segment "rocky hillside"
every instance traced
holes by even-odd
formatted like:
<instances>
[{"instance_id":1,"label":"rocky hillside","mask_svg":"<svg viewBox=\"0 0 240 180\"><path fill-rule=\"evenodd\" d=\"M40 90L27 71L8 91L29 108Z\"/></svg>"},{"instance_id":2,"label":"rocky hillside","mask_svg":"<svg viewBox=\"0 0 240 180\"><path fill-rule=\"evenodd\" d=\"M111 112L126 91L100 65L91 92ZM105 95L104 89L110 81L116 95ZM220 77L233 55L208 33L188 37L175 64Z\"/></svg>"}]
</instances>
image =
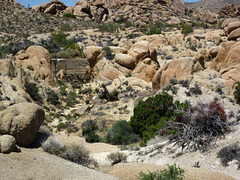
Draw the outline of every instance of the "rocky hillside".
<instances>
[{"instance_id":1,"label":"rocky hillside","mask_svg":"<svg viewBox=\"0 0 240 180\"><path fill-rule=\"evenodd\" d=\"M220 179L239 179L239 172L240 102L240 19L221 16L206 9L194 9L185 16L185 7L181 0L165 0L87 1L77 1L74 7L68 7L58 0L51 0L50 2L28 9L13 1L1 1L1 16L3 20L1 24L0 95L0 167L1 179L22 179L37 176L41 179L76 179L80 178L91 179L136 179L140 171L153 171L171 168L163 165L167 164L183 168L180 173L184 173L185 179L195 180ZM110 176L91 170L87 170L81 166L85 166L112 175Z\"/></svg>"},{"instance_id":2,"label":"rocky hillside","mask_svg":"<svg viewBox=\"0 0 240 180\"><path fill-rule=\"evenodd\" d=\"M236 5L240 5L240 2L237 0L202 0L198 1L194 3L185 3L188 8L197 8L201 7L205 9L209 9L215 11L213 12L217 12L225 6L229 4Z\"/></svg>"}]
</instances>

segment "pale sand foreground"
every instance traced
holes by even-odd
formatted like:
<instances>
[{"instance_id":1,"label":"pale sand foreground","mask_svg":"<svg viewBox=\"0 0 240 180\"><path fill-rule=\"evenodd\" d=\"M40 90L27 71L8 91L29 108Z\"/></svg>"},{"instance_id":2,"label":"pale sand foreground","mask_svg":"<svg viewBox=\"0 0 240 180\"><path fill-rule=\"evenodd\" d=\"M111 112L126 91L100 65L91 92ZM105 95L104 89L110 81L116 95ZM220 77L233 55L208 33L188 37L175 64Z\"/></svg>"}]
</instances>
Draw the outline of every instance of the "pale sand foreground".
<instances>
[{"instance_id":1,"label":"pale sand foreground","mask_svg":"<svg viewBox=\"0 0 240 180\"><path fill-rule=\"evenodd\" d=\"M102 180L116 180L117 178L111 176L82 166L68 161L53 155L43 152L42 148L36 149L27 149L21 148L22 152L20 153L0 154L0 180L24 180L28 179L35 180L74 180L72 179L81 180L97 180L95 179Z\"/></svg>"},{"instance_id":2,"label":"pale sand foreground","mask_svg":"<svg viewBox=\"0 0 240 180\"><path fill-rule=\"evenodd\" d=\"M122 180L136 180L139 172L149 173L147 172L149 171L151 172L159 170L162 170L167 167L149 163L121 163L114 166L111 171L107 173L111 175L117 177ZM207 169L197 168L186 167L182 167L185 171L184 176L184 180L233 180L235 179L231 177L222 173L217 172L208 170Z\"/></svg>"}]
</instances>

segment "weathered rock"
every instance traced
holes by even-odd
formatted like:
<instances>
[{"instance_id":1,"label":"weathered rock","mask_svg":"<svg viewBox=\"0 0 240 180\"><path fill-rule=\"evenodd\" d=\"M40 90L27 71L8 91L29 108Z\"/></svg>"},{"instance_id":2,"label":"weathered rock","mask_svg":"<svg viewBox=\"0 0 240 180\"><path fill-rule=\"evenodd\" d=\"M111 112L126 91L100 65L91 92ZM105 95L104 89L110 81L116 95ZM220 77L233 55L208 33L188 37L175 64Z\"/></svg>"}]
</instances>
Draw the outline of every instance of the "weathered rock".
<instances>
[{"instance_id":1,"label":"weathered rock","mask_svg":"<svg viewBox=\"0 0 240 180\"><path fill-rule=\"evenodd\" d=\"M35 104L31 103L18 103L7 108L5 111L1 112L0 117L0 134L6 134L11 135L15 138L18 145L26 147L30 145L33 141L34 140L39 128L43 122L45 114L43 109L39 106Z\"/></svg>"},{"instance_id":2,"label":"weathered rock","mask_svg":"<svg viewBox=\"0 0 240 180\"><path fill-rule=\"evenodd\" d=\"M41 5L36 5L32 7L32 11L33 10L37 12L43 12L43 9Z\"/></svg>"},{"instance_id":3,"label":"weathered rock","mask_svg":"<svg viewBox=\"0 0 240 180\"><path fill-rule=\"evenodd\" d=\"M189 75L193 75L196 72L203 70L203 67L199 64L201 63L197 62L195 58L184 58L180 60L175 60L166 64L156 72L152 80L152 88L155 90L159 89L159 88L164 86L168 84L170 79L172 79L174 78L178 80L186 80Z\"/></svg>"},{"instance_id":4,"label":"weathered rock","mask_svg":"<svg viewBox=\"0 0 240 180\"><path fill-rule=\"evenodd\" d=\"M101 47L93 46L88 46L85 50L84 48L84 52L83 50L85 57L86 57L91 68L94 67L97 62L101 56L102 54L102 49Z\"/></svg>"},{"instance_id":5,"label":"weathered rock","mask_svg":"<svg viewBox=\"0 0 240 180\"><path fill-rule=\"evenodd\" d=\"M231 32L228 36L228 40L237 40L235 39L240 38L240 27L236 29Z\"/></svg>"},{"instance_id":6,"label":"weathered rock","mask_svg":"<svg viewBox=\"0 0 240 180\"><path fill-rule=\"evenodd\" d=\"M84 105L78 110L76 110L75 114L80 115L80 116L84 114L88 111L90 111L92 107L89 105Z\"/></svg>"},{"instance_id":7,"label":"weathered rock","mask_svg":"<svg viewBox=\"0 0 240 180\"><path fill-rule=\"evenodd\" d=\"M2 153L6 153L6 154L10 153L14 151L16 145L16 141L14 137L10 135L0 135L0 152Z\"/></svg>"},{"instance_id":8,"label":"weathered rock","mask_svg":"<svg viewBox=\"0 0 240 180\"><path fill-rule=\"evenodd\" d=\"M240 42L237 43L230 47L226 57L224 60L224 62L222 66L222 69L228 68L234 66L239 65L240 61Z\"/></svg>"},{"instance_id":9,"label":"weathered rock","mask_svg":"<svg viewBox=\"0 0 240 180\"><path fill-rule=\"evenodd\" d=\"M46 81L45 82L51 85L55 85L55 81L53 73L55 69L54 66L54 65L51 59L50 54L46 49L40 46L31 46L25 51L21 51L17 53L16 57L17 63L21 64L23 67L33 72L37 72L38 76L42 79Z\"/></svg>"},{"instance_id":10,"label":"weathered rock","mask_svg":"<svg viewBox=\"0 0 240 180\"><path fill-rule=\"evenodd\" d=\"M240 21L233 21L235 22L230 22L227 27L227 34L229 34L234 30L240 27Z\"/></svg>"},{"instance_id":11,"label":"weathered rock","mask_svg":"<svg viewBox=\"0 0 240 180\"><path fill-rule=\"evenodd\" d=\"M153 77L156 72L158 68L158 64L155 62L150 60L152 59L148 58L139 63L138 64L134 70L133 69L132 76L135 77L139 78L148 82L151 82Z\"/></svg>"},{"instance_id":12,"label":"weathered rock","mask_svg":"<svg viewBox=\"0 0 240 180\"><path fill-rule=\"evenodd\" d=\"M227 18L229 19L225 19L224 22L223 22L221 27L223 28L227 27L229 23L239 21L239 19L237 18Z\"/></svg>"},{"instance_id":13,"label":"weathered rock","mask_svg":"<svg viewBox=\"0 0 240 180\"><path fill-rule=\"evenodd\" d=\"M44 10L48 8L51 4L52 3L47 2L41 5L41 6Z\"/></svg>"},{"instance_id":14,"label":"weathered rock","mask_svg":"<svg viewBox=\"0 0 240 180\"><path fill-rule=\"evenodd\" d=\"M115 59L117 63L127 68L132 69L135 67L135 63L133 57L127 54L118 53L117 55L116 53Z\"/></svg>"},{"instance_id":15,"label":"weathered rock","mask_svg":"<svg viewBox=\"0 0 240 180\"><path fill-rule=\"evenodd\" d=\"M212 68L218 71L221 69L222 65L223 64L228 53L230 49L235 43L236 42L230 41L226 43L220 48L219 49L216 59L213 61L212 65L211 69Z\"/></svg>"},{"instance_id":16,"label":"weathered rock","mask_svg":"<svg viewBox=\"0 0 240 180\"><path fill-rule=\"evenodd\" d=\"M66 6L62 6L61 4L52 4L47 8L45 9L44 13L49 14L50 14L54 15L58 13L58 11L65 10L66 8Z\"/></svg>"},{"instance_id":17,"label":"weathered rock","mask_svg":"<svg viewBox=\"0 0 240 180\"><path fill-rule=\"evenodd\" d=\"M40 46L29 46L31 47L27 48L26 53L30 55L35 56L39 59L45 58L47 61L51 61L51 56L47 49L44 48Z\"/></svg>"},{"instance_id":18,"label":"weathered rock","mask_svg":"<svg viewBox=\"0 0 240 180\"><path fill-rule=\"evenodd\" d=\"M65 13L68 13L73 14L74 12L74 6L69 6L71 7L68 7L65 9Z\"/></svg>"},{"instance_id":19,"label":"weathered rock","mask_svg":"<svg viewBox=\"0 0 240 180\"><path fill-rule=\"evenodd\" d=\"M124 48L120 47L113 46L109 46L109 48L110 48L112 53L116 54L120 53L125 54L127 54L128 51Z\"/></svg>"},{"instance_id":20,"label":"weathered rock","mask_svg":"<svg viewBox=\"0 0 240 180\"><path fill-rule=\"evenodd\" d=\"M147 41L139 41L137 42L132 46L128 52L128 54L134 58L135 64L135 66L139 62L147 58L149 58L153 61L157 62L158 64L157 59L157 53L155 48L151 47L149 42Z\"/></svg>"}]
</instances>

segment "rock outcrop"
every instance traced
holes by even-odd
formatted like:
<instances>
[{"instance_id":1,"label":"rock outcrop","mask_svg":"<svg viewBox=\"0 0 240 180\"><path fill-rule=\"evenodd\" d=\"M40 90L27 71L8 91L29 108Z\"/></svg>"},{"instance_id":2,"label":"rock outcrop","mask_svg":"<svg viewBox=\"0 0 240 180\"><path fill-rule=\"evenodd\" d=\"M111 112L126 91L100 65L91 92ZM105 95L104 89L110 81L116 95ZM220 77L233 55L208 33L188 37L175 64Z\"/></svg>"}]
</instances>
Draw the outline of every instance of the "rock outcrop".
<instances>
[{"instance_id":1,"label":"rock outcrop","mask_svg":"<svg viewBox=\"0 0 240 180\"><path fill-rule=\"evenodd\" d=\"M169 83L169 80L174 78L178 80L186 80L189 75L193 75L196 72L203 70L203 68L199 62L197 62L195 58L191 58L189 57L190 58L186 58L179 60L173 60L173 61L166 64L156 72L152 80L152 86L153 90L157 90L166 85Z\"/></svg>"},{"instance_id":2,"label":"rock outcrop","mask_svg":"<svg viewBox=\"0 0 240 180\"><path fill-rule=\"evenodd\" d=\"M16 54L16 62L18 63L26 69L30 71L35 72L37 77L39 77L44 80L45 80L45 82L51 85L55 85L55 81L53 73L55 70L55 68L50 56L50 53L44 48L40 46L30 46L26 51L22 50Z\"/></svg>"},{"instance_id":3,"label":"rock outcrop","mask_svg":"<svg viewBox=\"0 0 240 180\"><path fill-rule=\"evenodd\" d=\"M47 2L41 5L37 5L32 7L33 10L39 12L43 12L47 14L53 14L51 15L60 14L60 12L66 9L68 7L65 4L58 0L51 0L51 2Z\"/></svg>"},{"instance_id":4,"label":"rock outcrop","mask_svg":"<svg viewBox=\"0 0 240 180\"><path fill-rule=\"evenodd\" d=\"M26 147L30 145L34 140L39 128L43 122L45 114L43 109L39 106L35 104L31 103L19 103L14 105L10 106L5 110L0 113L0 134L5 135L5 134L10 135L12 135L16 140L17 145Z\"/></svg>"}]
</instances>

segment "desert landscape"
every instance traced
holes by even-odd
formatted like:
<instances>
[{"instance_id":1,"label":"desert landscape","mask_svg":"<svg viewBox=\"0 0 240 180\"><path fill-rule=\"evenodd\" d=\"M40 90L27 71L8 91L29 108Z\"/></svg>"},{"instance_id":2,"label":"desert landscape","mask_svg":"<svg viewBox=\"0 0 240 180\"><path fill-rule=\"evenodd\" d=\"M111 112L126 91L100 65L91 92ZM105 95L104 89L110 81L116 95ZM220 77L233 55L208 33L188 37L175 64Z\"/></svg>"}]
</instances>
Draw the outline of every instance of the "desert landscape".
<instances>
[{"instance_id":1,"label":"desert landscape","mask_svg":"<svg viewBox=\"0 0 240 180\"><path fill-rule=\"evenodd\" d=\"M236 0L202 0L192 3L187 3L182 0L90 0L76 1L75 6L68 6L58 0L54 0L28 8L14 0L0 0L0 153L0 180L20 180L29 179L44 180L67 179L93 180L97 179L144 180L168 179L173 180L240 180L240 24L240 2Z\"/></svg>"}]
</instances>

